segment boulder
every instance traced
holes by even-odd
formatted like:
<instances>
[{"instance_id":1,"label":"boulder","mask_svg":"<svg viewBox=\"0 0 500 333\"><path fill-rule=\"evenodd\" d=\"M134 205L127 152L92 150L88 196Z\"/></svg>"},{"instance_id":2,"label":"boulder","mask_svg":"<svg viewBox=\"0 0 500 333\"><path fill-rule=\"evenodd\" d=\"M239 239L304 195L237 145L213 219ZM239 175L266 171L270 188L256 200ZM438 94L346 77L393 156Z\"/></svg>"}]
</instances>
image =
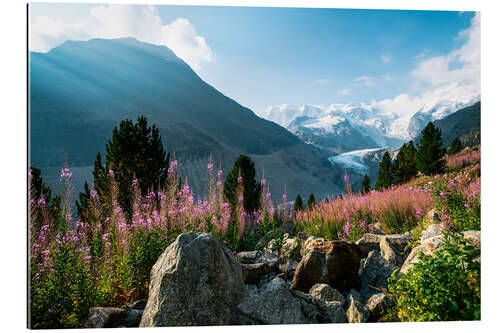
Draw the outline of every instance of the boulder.
<instances>
[{"instance_id":1,"label":"boulder","mask_svg":"<svg viewBox=\"0 0 500 333\"><path fill-rule=\"evenodd\" d=\"M369 317L370 314L368 310L362 303L357 300L351 295L349 299L349 304L348 309L346 313L347 322L352 323L364 323L368 321Z\"/></svg>"},{"instance_id":2,"label":"boulder","mask_svg":"<svg viewBox=\"0 0 500 333\"><path fill-rule=\"evenodd\" d=\"M442 229L437 235L430 237L424 238L420 245L412 249L412 250L401 267L400 274L405 274L418 260L418 254L421 252L426 255L430 255L440 249L440 246L443 241ZM464 238L471 240L473 245L479 248L481 247L481 236L480 231L464 231ZM476 259L480 261L480 258ZM429 230L432 226L427 229Z\"/></svg>"},{"instance_id":3,"label":"boulder","mask_svg":"<svg viewBox=\"0 0 500 333\"><path fill-rule=\"evenodd\" d=\"M427 228L422 234L420 239L420 243L422 243L426 240L433 237L440 235L444 229L445 229L443 225L439 223L440 224L432 224L429 226Z\"/></svg>"},{"instance_id":4,"label":"boulder","mask_svg":"<svg viewBox=\"0 0 500 333\"><path fill-rule=\"evenodd\" d=\"M361 252L359 248L356 244L350 242L317 240L311 240L307 245L305 253L296 269L291 286L292 289L308 292L313 285L317 283L326 283L335 288L342 291L358 286L358 272L361 256Z\"/></svg>"},{"instance_id":5,"label":"boulder","mask_svg":"<svg viewBox=\"0 0 500 333\"><path fill-rule=\"evenodd\" d=\"M359 271L361 286L360 292L366 297L381 290L387 289L388 284L387 280L393 272L398 270L399 267L389 262L382 257L379 251L371 251L366 258L362 260Z\"/></svg>"},{"instance_id":6,"label":"boulder","mask_svg":"<svg viewBox=\"0 0 500 333\"><path fill-rule=\"evenodd\" d=\"M237 307L240 313L240 318L239 322L242 324L301 324L310 322L303 312L301 300L295 297L289 289L284 280L276 278L263 287L259 294L255 296L247 298L241 303Z\"/></svg>"},{"instance_id":7,"label":"boulder","mask_svg":"<svg viewBox=\"0 0 500 333\"><path fill-rule=\"evenodd\" d=\"M278 256L272 253L257 251L245 251L237 254L237 257L241 264L242 271L244 282L254 284L258 283L262 277L278 270L278 265L279 261Z\"/></svg>"},{"instance_id":8,"label":"boulder","mask_svg":"<svg viewBox=\"0 0 500 333\"><path fill-rule=\"evenodd\" d=\"M142 310L136 309L113 307L94 307L89 309L89 317L87 322L85 326L87 328L107 328L130 327L139 327L139 326L143 312Z\"/></svg>"},{"instance_id":9,"label":"boulder","mask_svg":"<svg viewBox=\"0 0 500 333\"><path fill-rule=\"evenodd\" d=\"M235 256L212 234L190 232L179 235L174 243L168 246L151 270L151 275L148 300L139 327L164 326L220 325L237 324L233 310L248 293L243 280L241 267Z\"/></svg>"},{"instance_id":10,"label":"boulder","mask_svg":"<svg viewBox=\"0 0 500 333\"><path fill-rule=\"evenodd\" d=\"M386 294L382 293L378 293L371 296L367 301L365 305L369 312L370 312L368 320L370 322L377 322L382 316L384 311L389 308L390 302L390 298Z\"/></svg>"},{"instance_id":11,"label":"boulder","mask_svg":"<svg viewBox=\"0 0 500 333\"><path fill-rule=\"evenodd\" d=\"M472 243L472 245L478 248L481 248L481 232L479 231L474 230L464 231L464 237L465 239L469 239Z\"/></svg>"},{"instance_id":12,"label":"boulder","mask_svg":"<svg viewBox=\"0 0 500 333\"><path fill-rule=\"evenodd\" d=\"M333 323L346 321L345 312L340 303L335 301L324 301L314 298L310 295L295 291L289 289L287 284L283 279L276 277L246 298L236 308L240 318L239 324L295 324L318 323Z\"/></svg>"},{"instance_id":13,"label":"boulder","mask_svg":"<svg viewBox=\"0 0 500 333\"><path fill-rule=\"evenodd\" d=\"M411 235L409 232L404 234L384 235L377 234L371 233L365 233L356 243L359 247L362 254L362 258L366 258L369 252L376 250L378 251L381 250L380 245L381 241L384 239L390 243L398 255L404 253L408 246L408 244L411 239Z\"/></svg>"},{"instance_id":14,"label":"boulder","mask_svg":"<svg viewBox=\"0 0 500 333\"><path fill-rule=\"evenodd\" d=\"M127 308L131 309L140 310L144 310L147 303L147 299L140 299L142 300L138 300L127 305Z\"/></svg>"},{"instance_id":15,"label":"boulder","mask_svg":"<svg viewBox=\"0 0 500 333\"><path fill-rule=\"evenodd\" d=\"M325 241L325 239L314 236L309 236L303 243L301 247L300 252L301 257L303 257L311 250L312 250L311 244L317 241Z\"/></svg>"},{"instance_id":16,"label":"boulder","mask_svg":"<svg viewBox=\"0 0 500 333\"><path fill-rule=\"evenodd\" d=\"M314 298L326 302L339 302L343 306L345 302L344 296L337 290L333 288L326 284L316 284L310 289L309 294Z\"/></svg>"},{"instance_id":17,"label":"boulder","mask_svg":"<svg viewBox=\"0 0 500 333\"><path fill-rule=\"evenodd\" d=\"M280 252L280 258L290 259L294 259L295 260L300 259L300 242L298 238L293 238L285 237L283 240L282 246ZM284 235L287 236L288 234Z\"/></svg>"},{"instance_id":18,"label":"boulder","mask_svg":"<svg viewBox=\"0 0 500 333\"><path fill-rule=\"evenodd\" d=\"M283 259L283 262L280 262L279 267L279 272L285 275L286 279L292 279L298 266L298 262L296 260L290 259Z\"/></svg>"}]
</instances>

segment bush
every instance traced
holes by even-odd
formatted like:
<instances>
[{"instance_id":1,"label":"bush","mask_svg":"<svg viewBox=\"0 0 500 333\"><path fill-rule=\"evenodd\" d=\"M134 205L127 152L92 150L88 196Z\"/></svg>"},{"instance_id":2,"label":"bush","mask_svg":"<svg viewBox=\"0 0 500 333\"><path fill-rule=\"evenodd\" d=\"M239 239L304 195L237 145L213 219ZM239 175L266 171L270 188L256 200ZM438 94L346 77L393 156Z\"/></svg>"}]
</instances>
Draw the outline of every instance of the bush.
<instances>
[{"instance_id":1,"label":"bush","mask_svg":"<svg viewBox=\"0 0 500 333\"><path fill-rule=\"evenodd\" d=\"M430 255L419 254L419 261L405 274L398 279L395 271L389 281L389 296L394 300L397 317L402 321L443 321L466 320L480 320L480 263L473 260L480 256L480 249L470 245L470 241L463 238L462 234L445 231L441 249Z\"/></svg>"},{"instance_id":2,"label":"bush","mask_svg":"<svg viewBox=\"0 0 500 333\"><path fill-rule=\"evenodd\" d=\"M456 181L452 180L445 184L437 184L433 195L436 207L441 213L442 222L454 229L458 231L473 230L480 230L481 219L480 218L480 181L477 179L466 185L459 185Z\"/></svg>"}]
</instances>

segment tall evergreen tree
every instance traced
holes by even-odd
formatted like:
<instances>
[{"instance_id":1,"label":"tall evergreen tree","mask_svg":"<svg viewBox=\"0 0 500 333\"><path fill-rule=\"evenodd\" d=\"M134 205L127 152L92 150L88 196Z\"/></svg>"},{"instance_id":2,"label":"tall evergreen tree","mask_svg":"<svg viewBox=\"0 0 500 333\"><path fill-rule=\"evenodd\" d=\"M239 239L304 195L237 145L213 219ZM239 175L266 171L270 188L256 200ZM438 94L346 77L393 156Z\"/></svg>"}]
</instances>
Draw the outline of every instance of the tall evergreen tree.
<instances>
[{"instance_id":1,"label":"tall evergreen tree","mask_svg":"<svg viewBox=\"0 0 500 333\"><path fill-rule=\"evenodd\" d=\"M298 194L295 200L294 205L294 210L295 212L303 210L303 202L301 197L300 194Z\"/></svg>"},{"instance_id":2,"label":"tall evergreen tree","mask_svg":"<svg viewBox=\"0 0 500 333\"><path fill-rule=\"evenodd\" d=\"M307 208L310 209L316 204L316 201L313 193L311 193L308 199L307 204Z\"/></svg>"},{"instance_id":3,"label":"tall evergreen tree","mask_svg":"<svg viewBox=\"0 0 500 333\"><path fill-rule=\"evenodd\" d=\"M371 182L367 174L365 174L362 180L361 187L361 193L364 194L369 193L371 190Z\"/></svg>"},{"instance_id":4,"label":"tall evergreen tree","mask_svg":"<svg viewBox=\"0 0 500 333\"><path fill-rule=\"evenodd\" d=\"M224 194L230 204L235 208L237 201L236 194L238 183L238 176L241 175L243 187L244 205L245 211L250 212L257 210L260 204L261 186L256 182L255 177L256 173L254 164L248 156L244 155L240 155L235 161L232 170L227 174L225 183L224 184Z\"/></svg>"},{"instance_id":5,"label":"tall evergreen tree","mask_svg":"<svg viewBox=\"0 0 500 333\"><path fill-rule=\"evenodd\" d=\"M108 173L112 169L118 188L118 202L127 213L131 214L131 183L134 178L138 179L142 194L146 193L151 188L157 188L165 184L169 162L170 155L165 152L160 134L156 125L148 126L148 120L143 116L139 116L136 123L128 119L121 121L118 128L114 128L111 139L106 145L106 160L103 166L101 154L97 153L93 171L94 187L103 203L103 209L109 209ZM81 212L85 210L88 205L89 192L85 191L80 197L77 206Z\"/></svg>"},{"instance_id":6,"label":"tall evergreen tree","mask_svg":"<svg viewBox=\"0 0 500 333\"><path fill-rule=\"evenodd\" d=\"M415 148L412 141L410 141L401 147L399 152L393 165L394 179L394 184L401 184L408 181L413 177L417 175L416 163L415 158Z\"/></svg>"},{"instance_id":7,"label":"tall evergreen tree","mask_svg":"<svg viewBox=\"0 0 500 333\"><path fill-rule=\"evenodd\" d=\"M440 173L444 170L445 162L443 158L447 150L443 148L443 143L441 135L441 130L435 126L431 121L422 131L420 140L417 145L416 156L416 163L417 169L426 175L432 175Z\"/></svg>"},{"instance_id":8,"label":"tall evergreen tree","mask_svg":"<svg viewBox=\"0 0 500 333\"><path fill-rule=\"evenodd\" d=\"M41 170L37 168L32 166L30 169L30 183L29 196L30 200L34 200L36 203L39 199L43 198L48 208L50 213L53 218L58 218L60 214L61 204L61 198L58 196L52 196L52 192L50 188L43 179L42 175ZM38 227L40 227L41 219L36 220L38 221L31 221Z\"/></svg>"},{"instance_id":9,"label":"tall evergreen tree","mask_svg":"<svg viewBox=\"0 0 500 333\"><path fill-rule=\"evenodd\" d=\"M389 187L392 184L393 180L393 171L392 166L391 157L388 151L386 151L383 156L381 161L379 165L378 178L375 187L376 190L382 190Z\"/></svg>"},{"instance_id":10,"label":"tall evergreen tree","mask_svg":"<svg viewBox=\"0 0 500 333\"><path fill-rule=\"evenodd\" d=\"M449 147L448 154L450 155L454 155L460 152L463 148L463 146L459 138L458 137L453 140L453 141L450 148Z\"/></svg>"}]
</instances>

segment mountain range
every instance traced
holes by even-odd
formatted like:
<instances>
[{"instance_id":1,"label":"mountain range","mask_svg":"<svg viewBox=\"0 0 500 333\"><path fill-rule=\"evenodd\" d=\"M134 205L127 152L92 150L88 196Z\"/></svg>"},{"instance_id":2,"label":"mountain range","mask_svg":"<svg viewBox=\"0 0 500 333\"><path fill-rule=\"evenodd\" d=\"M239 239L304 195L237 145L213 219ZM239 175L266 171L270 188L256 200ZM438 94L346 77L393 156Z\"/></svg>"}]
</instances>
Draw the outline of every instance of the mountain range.
<instances>
[{"instance_id":1,"label":"mountain range","mask_svg":"<svg viewBox=\"0 0 500 333\"><path fill-rule=\"evenodd\" d=\"M416 138L428 122L434 121L445 118L458 110L472 105L477 102L479 97L475 96L465 96L467 97L457 100L442 99L424 105L413 114L390 112L380 108L373 104L333 104L327 107L316 105L306 105L300 106L286 105L271 106L258 114L263 118L273 121L286 128L305 142L321 147L335 154L340 154L346 152L371 148L383 148L398 147L408 140Z\"/></svg>"},{"instance_id":2,"label":"mountain range","mask_svg":"<svg viewBox=\"0 0 500 333\"><path fill-rule=\"evenodd\" d=\"M70 166L80 169L81 179L74 181L81 185L83 179L91 182L91 167L98 152L105 153L105 143L110 139L113 128L126 118L134 120L140 115L144 115L159 128L167 151L174 152L180 164L180 171L197 193L204 193L207 163L211 154L216 165L220 164L226 173L239 154L248 154L255 163L258 175L264 172L269 181L272 195L278 197L286 186L290 197L300 193L304 196L313 192L319 197L340 193L341 169L331 165L322 149L302 142L297 136L275 123L258 117L249 109L242 106L202 80L189 66L166 47L144 43L132 38L115 39L94 39L87 41L68 41L46 53L29 52L29 111L30 141L29 156L31 165L39 167L48 175L57 175L55 171L62 167L67 153ZM57 178L50 176L48 184L57 184Z\"/></svg>"}]
</instances>

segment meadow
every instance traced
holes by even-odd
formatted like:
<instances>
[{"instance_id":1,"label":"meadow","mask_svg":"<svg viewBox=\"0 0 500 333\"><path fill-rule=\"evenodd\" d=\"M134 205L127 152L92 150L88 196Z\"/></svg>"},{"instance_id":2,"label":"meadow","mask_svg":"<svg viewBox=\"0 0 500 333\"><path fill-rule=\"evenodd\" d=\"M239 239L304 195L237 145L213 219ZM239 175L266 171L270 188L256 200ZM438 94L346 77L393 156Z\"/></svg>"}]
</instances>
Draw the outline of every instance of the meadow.
<instances>
[{"instance_id":1,"label":"meadow","mask_svg":"<svg viewBox=\"0 0 500 333\"><path fill-rule=\"evenodd\" d=\"M74 221L70 210L72 172L67 168L62 170L60 179L67 189L63 202L63 214L55 215L42 195L30 198L30 222L29 229L30 251L30 281L29 285L31 322L32 328L71 328L84 326L90 306L116 306L147 297L150 270L162 252L179 234L189 231L209 232L215 234L231 251L253 250L258 240L271 231L284 232L282 226L291 221L295 231L326 238L355 241L364 234L378 230L388 234L422 230L427 222L425 217L432 208L438 212L447 228L454 231L480 230L480 153L477 147L473 149L467 148L455 155L446 157L446 173L434 176L418 176L404 184L364 194L354 193L350 187L348 175L346 179L347 194L323 200L309 209L294 212L286 192L282 194L282 201L275 205L271 199L266 178L260 180L261 193L259 210L245 212L242 179L238 177L237 202L233 208L224 196L223 187L224 179L222 170L215 170L211 159L207 164L207 196L202 200L196 200L188 184L177 186L178 172L176 159L170 162L166 184L162 188L152 189L146 194L141 193L137 178L131 182L131 215L118 204L118 187L112 169L106 174L109 192L106 200L102 200L93 187L90 192L90 217L88 221Z\"/></svg>"}]
</instances>

